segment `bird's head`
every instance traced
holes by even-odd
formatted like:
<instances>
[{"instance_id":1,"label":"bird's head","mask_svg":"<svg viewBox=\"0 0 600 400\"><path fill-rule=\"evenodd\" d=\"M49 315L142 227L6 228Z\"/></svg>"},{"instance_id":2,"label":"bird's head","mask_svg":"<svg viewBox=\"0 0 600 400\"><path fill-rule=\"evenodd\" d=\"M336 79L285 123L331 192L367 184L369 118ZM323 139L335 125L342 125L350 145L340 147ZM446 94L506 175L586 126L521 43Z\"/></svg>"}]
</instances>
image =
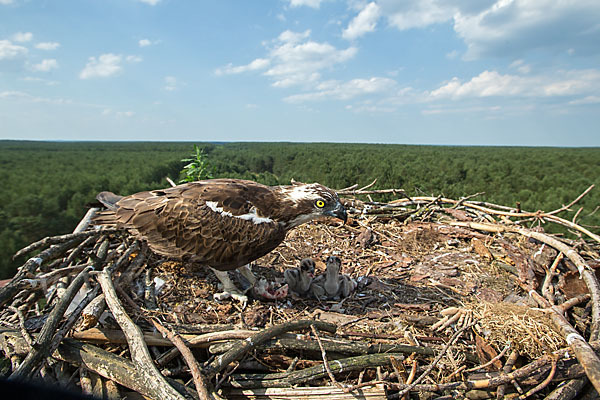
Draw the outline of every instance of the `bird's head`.
<instances>
[{"instance_id":1,"label":"bird's head","mask_svg":"<svg viewBox=\"0 0 600 400\"><path fill-rule=\"evenodd\" d=\"M306 258L302 260L300 264L300 268L301 272L312 278L314 276L315 268L315 262L310 258Z\"/></svg>"},{"instance_id":2,"label":"bird's head","mask_svg":"<svg viewBox=\"0 0 600 400\"><path fill-rule=\"evenodd\" d=\"M347 218L347 213L338 196L335 191L317 183L309 184L304 184L294 183L293 185L280 187L285 199L286 203L291 206L296 215L290 219L289 226L294 227L319 217L324 216L334 217L340 219L346 224Z\"/></svg>"},{"instance_id":3,"label":"bird's head","mask_svg":"<svg viewBox=\"0 0 600 400\"><path fill-rule=\"evenodd\" d=\"M341 268L341 260L339 257L335 256L328 256L326 260L326 269L329 274L333 274L334 275L338 274Z\"/></svg>"}]
</instances>

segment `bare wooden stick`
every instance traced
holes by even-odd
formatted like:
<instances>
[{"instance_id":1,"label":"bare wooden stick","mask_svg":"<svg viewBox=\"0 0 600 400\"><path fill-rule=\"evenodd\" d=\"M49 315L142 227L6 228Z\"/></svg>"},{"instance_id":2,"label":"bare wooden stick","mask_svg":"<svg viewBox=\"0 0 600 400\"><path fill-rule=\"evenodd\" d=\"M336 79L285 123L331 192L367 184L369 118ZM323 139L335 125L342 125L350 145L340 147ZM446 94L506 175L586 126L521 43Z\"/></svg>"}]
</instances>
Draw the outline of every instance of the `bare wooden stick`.
<instances>
[{"instance_id":1,"label":"bare wooden stick","mask_svg":"<svg viewBox=\"0 0 600 400\"><path fill-rule=\"evenodd\" d=\"M76 330L82 331L95 327L101 315L104 311L106 307L106 303L104 298L104 294L100 294L89 303L82 312L82 319L81 323ZM123 336L124 343L126 341Z\"/></svg>"},{"instance_id":2,"label":"bare wooden stick","mask_svg":"<svg viewBox=\"0 0 600 400\"><path fill-rule=\"evenodd\" d=\"M219 356L205 369L206 376L210 379L226 367L232 362L237 360L246 354L250 350L275 336L285 332L309 328L312 323L318 328L327 332L334 333L337 327L333 324L321 321L305 320L293 321L274 326L259 332L239 343L233 348L226 353Z\"/></svg>"},{"instance_id":3,"label":"bare wooden stick","mask_svg":"<svg viewBox=\"0 0 600 400\"><path fill-rule=\"evenodd\" d=\"M375 178L371 183L357 190L357 192L362 192L371 187L377 182L377 178Z\"/></svg>"},{"instance_id":4,"label":"bare wooden stick","mask_svg":"<svg viewBox=\"0 0 600 400\"><path fill-rule=\"evenodd\" d=\"M546 379L543 381L538 385L528 391L524 394L519 397L521 399L525 399L530 396L531 396L536 393L545 388L551 381L554 377L556 371L557 365L557 360L552 360L551 366L551 370Z\"/></svg>"},{"instance_id":5,"label":"bare wooden stick","mask_svg":"<svg viewBox=\"0 0 600 400\"><path fill-rule=\"evenodd\" d=\"M564 316L562 309L558 306L551 305L546 299L534 290L530 290L529 294L538 304L552 311L550 315L553 322L573 351L578 361L579 361L591 382L600 394L600 360L593 349L590 345L569 322ZM516 281L526 290L527 286L521 281Z\"/></svg>"},{"instance_id":6,"label":"bare wooden stick","mask_svg":"<svg viewBox=\"0 0 600 400\"><path fill-rule=\"evenodd\" d=\"M60 244L54 245L43 251L35 257L29 259L19 268L17 273L9 283L0 289L0 307L4 306L7 302L11 300L15 294L21 290L22 286L22 280L30 275L46 261L57 258L63 255L66 251L80 243L84 238L79 237Z\"/></svg>"},{"instance_id":7,"label":"bare wooden stick","mask_svg":"<svg viewBox=\"0 0 600 400\"><path fill-rule=\"evenodd\" d=\"M505 353L510 349L510 345L506 345L501 352L489 361L487 363L468 369L465 370L465 372L473 372L487 367L495 362L505 355Z\"/></svg>"},{"instance_id":8,"label":"bare wooden stick","mask_svg":"<svg viewBox=\"0 0 600 400\"><path fill-rule=\"evenodd\" d=\"M33 347L34 343L33 339L27 330L25 326L25 317L21 309L16 308L11 306L9 310L17 314L19 321L19 327L21 334L27 343L30 347Z\"/></svg>"},{"instance_id":9,"label":"bare wooden stick","mask_svg":"<svg viewBox=\"0 0 600 400\"><path fill-rule=\"evenodd\" d=\"M145 377L143 371L139 371L131 361L93 345L83 343L66 337L52 355L53 358L84 368L116 382L121 385L137 392L149 398L161 400L153 397L153 391L149 389L146 383L147 377ZM3 349L10 348L15 353L21 355L26 354L28 350L20 334L14 331L5 331L0 333L0 343ZM168 382L181 393L187 393L187 388L173 379Z\"/></svg>"},{"instance_id":10,"label":"bare wooden stick","mask_svg":"<svg viewBox=\"0 0 600 400\"><path fill-rule=\"evenodd\" d=\"M545 400L570 400L574 399L587 383L589 381L585 378L577 378L569 381L553 390L549 395L545 397Z\"/></svg>"},{"instance_id":11,"label":"bare wooden stick","mask_svg":"<svg viewBox=\"0 0 600 400\"><path fill-rule=\"evenodd\" d=\"M82 232L86 230L90 224L97 211L99 211L99 208L90 208L86 213L82 219L78 224L74 230L73 233L77 233Z\"/></svg>"},{"instance_id":12,"label":"bare wooden stick","mask_svg":"<svg viewBox=\"0 0 600 400\"><path fill-rule=\"evenodd\" d=\"M151 321L155 327L162 335L167 337L180 351L186 363L190 369L198 395L201 400L210 400L210 396L208 392L206 380L202 373L198 364L194 356L179 335L172 332L160 324L160 322L153 318Z\"/></svg>"},{"instance_id":13,"label":"bare wooden stick","mask_svg":"<svg viewBox=\"0 0 600 400\"><path fill-rule=\"evenodd\" d=\"M239 339L245 339L256 333L256 331L244 330L230 330L226 331L213 332L199 335L185 335L184 339L189 347L206 347L211 343L212 343L224 340ZM157 366L164 366L179 354L179 348L174 347L162 355L156 360ZM231 343L230 341L225 343ZM231 348L226 349L230 350Z\"/></svg>"},{"instance_id":14,"label":"bare wooden stick","mask_svg":"<svg viewBox=\"0 0 600 400\"><path fill-rule=\"evenodd\" d=\"M523 235L540 241L553 247L561 252L574 263L587 286L591 296L592 306L592 318L590 340L593 341L600 339L600 285L592 269L587 264L583 258L574 250L562 242L546 234L525 229L518 229L518 233Z\"/></svg>"},{"instance_id":15,"label":"bare wooden stick","mask_svg":"<svg viewBox=\"0 0 600 400\"><path fill-rule=\"evenodd\" d=\"M322 344L326 351L348 355L354 355L380 353L391 352L409 354L417 354L429 356L433 356L437 353L433 348L422 346L416 346L401 344L393 344L379 343L370 345L358 342L337 340L335 341L323 341ZM268 348L281 348L296 351L306 351L319 352L319 345L313 341L294 338L283 337L266 342L262 345L256 347L261 349ZM230 350L235 346L237 342L227 342L211 346L209 350L212 354L218 354L226 352Z\"/></svg>"},{"instance_id":16,"label":"bare wooden stick","mask_svg":"<svg viewBox=\"0 0 600 400\"><path fill-rule=\"evenodd\" d=\"M324 378L328 376L324 366L321 364L316 366L305 368L297 371L262 375L250 375L247 380L245 376L237 376L229 383L234 387L278 387L302 384ZM333 374L344 372L360 371L366 368L374 368L378 366L391 365L390 356L400 360L404 359L406 355L395 353L387 353L385 354L375 354L358 356L335 360L330 366L331 370Z\"/></svg>"},{"instance_id":17,"label":"bare wooden stick","mask_svg":"<svg viewBox=\"0 0 600 400\"><path fill-rule=\"evenodd\" d=\"M75 239L80 239L82 240L90 236L95 236L99 235L103 233L111 233L117 230L113 228L106 228L100 230L94 231L78 232L45 238L29 245L16 252L12 259L15 259L25 254L46 246L50 245L63 243L71 241Z\"/></svg>"},{"instance_id":18,"label":"bare wooden stick","mask_svg":"<svg viewBox=\"0 0 600 400\"><path fill-rule=\"evenodd\" d=\"M474 324L469 325L465 326L456 332L440 352L438 355L422 374L415 380L397 393L397 398L401 398L424 379L433 369L450 348L466 330L471 328Z\"/></svg>"},{"instance_id":19,"label":"bare wooden stick","mask_svg":"<svg viewBox=\"0 0 600 400\"><path fill-rule=\"evenodd\" d=\"M67 308L75 295L79 290L87 278L91 267L85 269L72 281L64 295L56 304L50 313L47 320L33 345L33 349L21 364L17 370L13 371L9 378L11 380L19 380L31 377L33 373L41 362L50 355L51 350L50 345L59 323Z\"/></svg>"},{"instance_id":20,"label":"bare wooden stick","mask_svg":"<svg viewBox=\"0 0 600 400\"><path fill-rule=\"evenodd\" d=\"M596 186L592 184L591 186L590 186L574 200L571 203L556 210L546 213L544 214L551 215L556 214L569 209L572 206L578 202L586 195Z\"/></svg>"},{"instance_id":21,"label":"bare wooden stick","mask_svg":"<svg viewBox=\"0 0 600 400\"><path fill-rule=\"evenodd\" d=\"M175 187L176 185L174 181L169 177L166 177L167 182L172 186L170 187Z\"/></svg>"},{"instance_id":22,"label":"bare wooden stick","mask_svg":"<svg viewBox=\"0 0 600 400\"><path fill-rule=\"evenodd\" d=\"M96 285L96 287L88 292L86 296L77 306L71 313L61 328L57 332L50 344L49 352L53 352L58 346L62 340L72 328L79 317L84 308L94 299L99 291L99 286Z\"/></svg>"},{"instance_id":23,"label":"bare wooden stick","mask_svg":"<svg viewBox=\"0 0 600 400\"><path fill-rule=\"evenodd\" d=\"M89 395L93 395L93 387L91 379L90 380L90 375L87 369L80 367L80 386L83 393Z\"/></svg>"},{"instance_id":24,"label":"bare wooden stick","mask_svg":"<svg viewBox=\"0 0 600 400\"><path fill-rule=\"evenodd\" d=\"M332 372L328 362L326 353L317 330L314 325L310 325L311 329L316 338L320 348L324 367L331 381L335 386L344 391L346 390L335 378Z\"/></svg>"},{"instance_id":25,"label":"bare wooden stick","mask_svg":"<svg viewBox=\"0 0 600 400\"><path fill-rule=\"evenodd\" d=\"M175 399L182 400L183 398L174 388L167 383L156 367L144 342L142 333L139 327L133 323L123 308L117 296L109 273L105 270L97 276L99 282L105 295L105 300L113 315L123 330L126 337L132 358L134 364L143 376L143 382L151 393L151 397L158 400L171 399Z\"/></svg>"}]
</instances>

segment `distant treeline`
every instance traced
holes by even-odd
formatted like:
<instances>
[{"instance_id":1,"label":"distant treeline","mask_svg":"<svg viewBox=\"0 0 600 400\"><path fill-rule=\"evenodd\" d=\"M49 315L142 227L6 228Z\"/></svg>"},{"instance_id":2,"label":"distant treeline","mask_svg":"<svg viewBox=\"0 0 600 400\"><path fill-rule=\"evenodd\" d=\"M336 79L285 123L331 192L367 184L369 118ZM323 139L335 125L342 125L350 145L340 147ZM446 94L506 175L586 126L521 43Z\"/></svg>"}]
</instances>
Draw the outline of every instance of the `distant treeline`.
<instances>
[{"instance_id":1,"label":"distant treeline","mask_svg":"<svg viewBox=\"0 0 600 400\"><path fill-rule=\"evenodd\" d=\"M213 168L213 176L251 179L271 185L289 184L291 177L297 181L318 182L334 188L342 188L354 184L365 185L378 178L375 188L402 188L410 195L440 195L455 198L480 192L486 193L476 199L513 206L518 200L524 210L553 210L571 201L590 185L600 183L600 148L462 147L316 143L236 143L216 144L198 143L203 147ZM10 277L24 260L12 261L12 255L20 248L42 237L71 232L86 210L86 204L93 202L97 193L104 190L125 194L167 186L166 177L177 180L185 163L181 161L193 152L193 143L121 142L46 142L0 141L0 278ZM591 214L600 203L600 186L587 196L575 207L585 207L578 221L597 232L600 224L600 211Z\"/></svg>"}]
</instances>

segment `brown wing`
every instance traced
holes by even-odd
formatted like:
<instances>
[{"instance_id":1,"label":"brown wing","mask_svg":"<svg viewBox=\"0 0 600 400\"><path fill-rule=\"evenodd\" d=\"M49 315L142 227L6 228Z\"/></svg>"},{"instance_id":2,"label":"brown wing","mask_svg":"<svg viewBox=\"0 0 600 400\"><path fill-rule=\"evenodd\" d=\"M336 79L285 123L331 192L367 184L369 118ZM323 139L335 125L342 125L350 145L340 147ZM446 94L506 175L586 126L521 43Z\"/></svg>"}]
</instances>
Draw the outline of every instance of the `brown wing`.
<instances>
[{"instance_id":1,"label":"brown wing","mask_svg":"<svg viewBox=\"0 0 600 400\"><path fill-rule=\"evenodd\" d=\"M178 258L189 257L195 261L222 270L234 269L266 254L275 248L285 238L285 229L276 221L256 223L251 219L238 218L256 211L257 216L266 217L264 204L274 200L268 187L251 182L232 180L213 180L183 185L163 190L139 193L125 197L117 202L115 215L119 224L132 229L134 233L146 240L153 251L166 256Z\"/></svg>"}]
</instances>

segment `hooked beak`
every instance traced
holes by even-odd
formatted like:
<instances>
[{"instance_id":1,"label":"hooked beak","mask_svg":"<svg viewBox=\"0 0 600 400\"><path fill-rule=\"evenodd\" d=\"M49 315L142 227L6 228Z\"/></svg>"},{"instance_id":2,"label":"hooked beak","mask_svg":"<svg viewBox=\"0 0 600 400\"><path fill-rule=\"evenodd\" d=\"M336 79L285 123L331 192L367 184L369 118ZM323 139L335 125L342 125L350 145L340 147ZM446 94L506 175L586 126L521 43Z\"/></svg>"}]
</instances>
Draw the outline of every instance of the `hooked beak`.
<instances>
[{"instance_id":1,"label":"hooked beak","mask_svg":"<svg viewBox=\"0 0 600 400\"><path fill-rule=\"evenodd\" d=\"M347 214L345 209L343 205L338 201L335 208L333 210L324 212L326 215L334 217L340 219L346 224L347 220Z\"/></svg>"}]
</instances>

